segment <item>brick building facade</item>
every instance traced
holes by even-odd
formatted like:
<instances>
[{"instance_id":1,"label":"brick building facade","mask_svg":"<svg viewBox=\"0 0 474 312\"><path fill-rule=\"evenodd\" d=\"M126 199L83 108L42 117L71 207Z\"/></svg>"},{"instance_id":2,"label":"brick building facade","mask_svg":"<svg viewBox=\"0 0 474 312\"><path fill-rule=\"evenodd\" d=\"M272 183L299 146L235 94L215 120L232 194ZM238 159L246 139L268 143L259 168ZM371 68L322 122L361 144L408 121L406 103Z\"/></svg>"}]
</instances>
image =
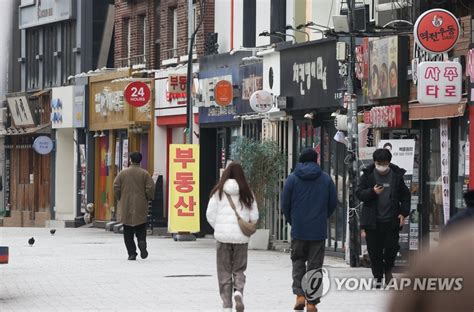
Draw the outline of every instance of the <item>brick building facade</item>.
<instances>
[{"instance_id":1,"label":"brick building facade","mask_svg":"<svg viewBox=\"0 0 474 312\"><path fill-rule=\"evenodd\" d=\"M188 54L188 0L115 0L115 30L114 34L115 50L115 67L128 67L144 63L148 69L156 69L161 67L161 61L175 57L179 58ZM195 44L198 57L203 55L206 35L214 31L214 0L205 0L205 18L196 38ZM195 1L195 19L196 25L200 18L200 1Z\"/></svg>"},{"instance_id":2,"label":"brick building facade","mask_svg":"<svg viewBox=\"0 0 474 312\"><path fill-rule=\"evenodd\" d=\"M158 64L157 58L159 47L159 41L156 40L157 36L158 21L157 16L160 1L150 0L115 0L115 29L114 33L115 51L115 67L129 67L135 65L144 64L149 69L157 68Z\"/></svg>"}]
</instances>

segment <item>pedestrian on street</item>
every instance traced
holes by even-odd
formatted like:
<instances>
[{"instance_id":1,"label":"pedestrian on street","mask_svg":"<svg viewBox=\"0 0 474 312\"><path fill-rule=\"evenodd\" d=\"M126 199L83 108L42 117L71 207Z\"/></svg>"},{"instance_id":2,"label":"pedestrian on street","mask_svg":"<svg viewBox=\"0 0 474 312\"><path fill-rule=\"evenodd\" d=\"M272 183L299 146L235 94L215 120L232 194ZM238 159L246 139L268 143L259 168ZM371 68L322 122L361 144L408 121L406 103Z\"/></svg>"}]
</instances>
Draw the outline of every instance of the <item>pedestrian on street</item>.
<instances>
[{"instance_id":1,"label":"pedestrian on street","mask_svg":"<svg viewBox=\"0 0 474 312\"><path fill-rule=\"evenodd\" d=\"M237 312L244 312L243 296L246 277L244 273L247 267L248 249L249 236L244 234L239 224L237 215L243 220L254 224L258 223L259 215L255 198L246 180L242 166L238 163L232 161L224 171L220 180L211 192L206 214L208 222L214 229L214 236L217 242L217 271L220 295L223 302L223 311L232 311L232 294L235 301Z\"/></svg>"},{"instance_id":2,"label":"pedestrian on street","mask_svg":"<svg viewBox=\"0 0 474 312\"><path fill-rule=\"evenodd\" d=\"M148 211L148 202L152 200L154 196L155 188L153 180L148 172L140 167L142 156L140 152L132 152L129 157L130 163L130 167L120 172L114 182L114 190L115 196L118 201L119 220L123 224L124 240L129 255L128 260L136 260L137 255L134 234L137 238L141 258L144 259L148 257L146 238L146 230Z\"/></svg>"},{"instance_id":3,"label":"pedestrian on street","mask_svg":"<svg viewBox=\"0 0 474 312\"><path fill-rule=\"evenodd\" d=\"M320 302L320 298L310 297L306 298L305 291L302 286L302 280L307 272L322 269L325 251L325 241L327 237L327 220L336 209L337 199L335 185L329 175L322 171L317 163L318 155L314 149L306 148L301 153L294 172L290 174L285 183L282 198L282 209L287 221L291 226L291 258L293 266L293 292L296 296L296 303L293 310L304 310L306 304L307 312L313 312L317 311L316 305ZM307 291L317 291L315 288Z\"/></svg>"},{"instance_id":4,"label":"pedestrian on street","mask_svg":"<svg viewBox=\"0 0 474 312\"><path fill-rule=\"evenodd\" d=\"M441 233L443 237L454 230L466 223L470 222L474 222L474 190L470 190L464 194L464 200L467 208L462 210L452 217L451 217L446 225L443 229Z\"/></svg>"},{"instance_id":5,"label":"pedestrian on street","mask_svg":"<svg viewBox=\"0 0 474 312\"><path fill-rule=\"evenodd\" d=\"M405 170L391 163L392 155L388 149L377 149L373 154L373 164L364 169L356 191L356 195L363 203L360 221L360 226L365 232L365 236L369 255L371 262L372 273L376 282L376 287L381 287L384 274L386 285L392 278L392 270L398 252L400 248L399 243L399 232L403 226L406 218L410 212L410 205L411 195L409 190L405 184L403 177L406 172Z\"/></svg>"}]
</instances>

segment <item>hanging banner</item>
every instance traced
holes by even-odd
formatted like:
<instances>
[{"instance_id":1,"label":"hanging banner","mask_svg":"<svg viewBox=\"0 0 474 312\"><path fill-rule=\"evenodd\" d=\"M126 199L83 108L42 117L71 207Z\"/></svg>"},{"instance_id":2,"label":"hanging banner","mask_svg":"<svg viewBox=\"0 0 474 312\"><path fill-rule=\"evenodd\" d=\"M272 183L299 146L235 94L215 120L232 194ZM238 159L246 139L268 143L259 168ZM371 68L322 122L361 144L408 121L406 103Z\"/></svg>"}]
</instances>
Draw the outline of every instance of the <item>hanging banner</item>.
<instances>
[{"instance_id":1,"label":"hanging banner","mask_svg":"<svg viewBox=\"0 0 474 312\"><path fill-rule=\"evenodd\" d=\"M450 217L450 205L449 182L449 149L448 126L448 120L443 118L440 122L440 133L441 155L441 172L442 194L443 202L444 220L444 224L446 224Z\"/></svg>"},{"instance_id":2,"label":"hanging banner","mask_svg":"<svg viewBox=\"0 0 474 312\"><path fill-rule=\"evenodd\" d=\"M415 140L409 139L405 139L401 140L380 140L378 147L381 148L385 148L390 150L392 154L392 163L406 170L404 177L404 181L409 190L412 190L412 184L414 168L415 148ZM401 265L408 265L409 261L409 255L410 245L409 241L410 233L410 217L405 218L405 223L399 235L399 241L400 249L396 259L396 264Z\"/></svg>"},{"instance_id":3,"label":"hanging banner","mask_svg":"<svg viewBox=\"0 0 474 312\"><path fill-rule=\"evenodd\" d=\"M199 185L199 145L193 144L171 144L169 152L170 157L169 168L169 205L168 210L169 214L168 229L170 233L188 232L192 233L196 233L200 231Z\"/></svg>"}]
</instances>

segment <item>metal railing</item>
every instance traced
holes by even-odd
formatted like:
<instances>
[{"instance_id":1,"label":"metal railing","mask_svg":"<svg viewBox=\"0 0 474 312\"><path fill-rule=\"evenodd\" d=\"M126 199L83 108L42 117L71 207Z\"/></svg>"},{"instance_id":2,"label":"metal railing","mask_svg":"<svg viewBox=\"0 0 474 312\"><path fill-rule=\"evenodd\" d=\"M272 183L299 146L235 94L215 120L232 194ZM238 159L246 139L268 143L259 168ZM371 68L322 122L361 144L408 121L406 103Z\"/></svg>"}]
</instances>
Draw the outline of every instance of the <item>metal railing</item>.
<instances>
[{"instance_id":1,"label":"metal railing","mask_svg":"<svg viewBox=\"0 0 474 312\"><path fill-rule=\"evenodd\" d=\"M147 62L147 58L146 54L142 54L144 55L140 55L132 56L127 58L123 58L117 59L119 68L120 67L131 67L137 65L142 65L142 64L146 66Z\"/></svg>"}]
</instances>

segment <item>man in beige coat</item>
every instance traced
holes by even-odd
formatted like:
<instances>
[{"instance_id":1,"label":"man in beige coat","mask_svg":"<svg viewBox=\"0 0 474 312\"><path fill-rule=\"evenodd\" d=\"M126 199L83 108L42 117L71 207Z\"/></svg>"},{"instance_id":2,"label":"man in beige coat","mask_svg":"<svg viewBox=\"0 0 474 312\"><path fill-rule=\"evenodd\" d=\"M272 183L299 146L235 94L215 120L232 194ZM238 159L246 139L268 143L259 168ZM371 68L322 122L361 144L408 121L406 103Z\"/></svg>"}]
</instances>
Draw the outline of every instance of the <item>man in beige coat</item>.
<instances>
[{"instance_id":1,"label":"man in beige coat","mask_svg":"<svg viewBox=\"0 0 474 312\"><path fill-rule=\"evenodd\" d=\"M134 235L136 235L142 259L148 258L146 239L146 230L148 210L148 202L152 200L154 196L155 189L153 180L147 171L139 167L143 156L138 152L134 152L129 155L131 166L120 172L114 182L114 190L115 196L119 203L118 205L120 220L123 225L124 231L124 240L129 255L128 260L136 260L137 253L134 239Z\"/></svg>"}]
</instances>

